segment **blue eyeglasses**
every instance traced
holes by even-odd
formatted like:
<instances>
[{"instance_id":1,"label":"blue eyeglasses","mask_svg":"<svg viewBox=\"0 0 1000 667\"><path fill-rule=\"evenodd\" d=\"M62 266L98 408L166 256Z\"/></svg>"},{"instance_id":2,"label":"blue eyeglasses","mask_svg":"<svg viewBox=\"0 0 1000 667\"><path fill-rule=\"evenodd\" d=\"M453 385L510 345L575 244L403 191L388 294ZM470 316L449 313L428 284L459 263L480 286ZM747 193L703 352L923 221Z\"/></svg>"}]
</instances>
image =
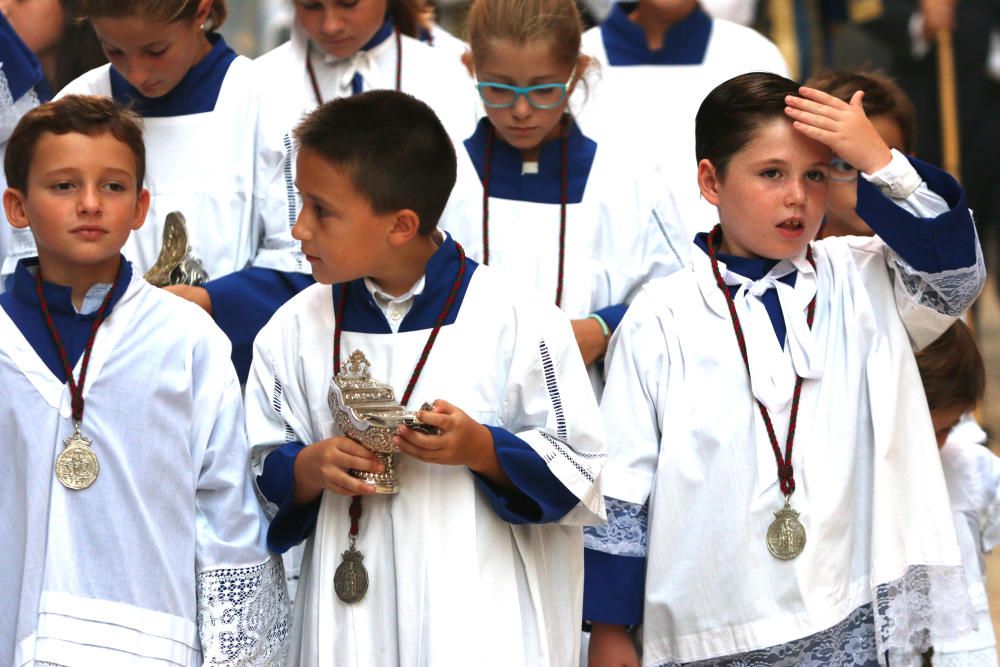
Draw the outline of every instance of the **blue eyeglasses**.
<instances>
[{"instance_id":1,"label":"blue eyeglasses","mask_svg":"<svg viewBox=\"0 0 1000 667\"><path fill-rule=\"evenodd\" d=\"M574 67L566 83L542 84L525 87L521 87L493 82L478 82L476 86L484 105L491 108L508 108L513 107L519 97L524 96L531 107L542 110L557 108L564 100L570 85L574 79L576 67Z\"/></svg>"}]
</instances>

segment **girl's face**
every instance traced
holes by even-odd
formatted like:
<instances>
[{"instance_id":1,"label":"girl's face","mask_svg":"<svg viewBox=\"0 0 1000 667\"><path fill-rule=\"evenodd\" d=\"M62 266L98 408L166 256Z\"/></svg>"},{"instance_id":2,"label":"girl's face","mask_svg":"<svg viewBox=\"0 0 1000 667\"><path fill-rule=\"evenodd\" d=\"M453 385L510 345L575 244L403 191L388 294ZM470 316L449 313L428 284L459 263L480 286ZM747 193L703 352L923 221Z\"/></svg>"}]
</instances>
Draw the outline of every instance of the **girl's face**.
<instances>
[{"instance_id":1,"label":"girl's face","mask_svg":"<svg viewBox=\"0 0 1000 667\"><path fill-rule=\"evenodd\" d=\"M560 63L553 57L551 44L545 40L536 40L518 45L506 40L495 40L490 43L489 51L476 61L475 75L478 81L525 87L543 84L566 84L576 66L576 74L560 104L550 109L533 108L524 95L517 96L512 107L502 108L486 107L486 114L498 134L509 144L525 153L527 158L534 159L543 144L559 136L561 118L566 108L573 86L585 67L586 61L583 56L575 63Z\"/></svg>"},{"instance_id":2,"label":"girl's face","mask_svg":"<svg viewBox=\"0 0 1000 667\"><path fill-rule=\"evenodd\" d=\"M388 7L388 0L295 0L294 4L296 21L311 41L318 45L324 52L335 58L346 58L354 55L375 35L383 24Z\"/></svg>"},{"instance_id":3,"label":"girl's face","mask_svg":"<svg viewBox=\"0 0 1000 667\"><path fill-rule=\"evenodd\" d=\"M192 67L212 48L200 26L208 20L212 0L203 0L200 4L198 13L193 20L178 20L167 23L153 22L138 16L114 18L92 18L91 21L105 53L112 65L143 95L150 98L160 97L174 89Z\"/></svg>"},{"instance_id":4,"label":"girl's face","mask_svg":"<svg viewBox=\"0 0 1000 667\"><path fill-rule=\"evenodd\" d=\"M717 207L724 232L721 252L751 258L786 259L799 255L816 234L824 214L828 189L827 180L831 156L829 149L820 143L807 138L793 128L791 122L783 118L774 118L759 125L750 142L733 155L725 172L721 177L710 161L703 159L699 164L699 183L703 197Z\"/></svg>"},{"instance_id":5,"label":"girl's face","mask_svg":"<svg viewBox=\"0 0 1000 667\"><path fill-rule=\"evenodd\" d=\"M26 46L41 59L56 48L61 38L66 17L59 0L0 0L0 9Z\"/></svg>"}]
</instances>

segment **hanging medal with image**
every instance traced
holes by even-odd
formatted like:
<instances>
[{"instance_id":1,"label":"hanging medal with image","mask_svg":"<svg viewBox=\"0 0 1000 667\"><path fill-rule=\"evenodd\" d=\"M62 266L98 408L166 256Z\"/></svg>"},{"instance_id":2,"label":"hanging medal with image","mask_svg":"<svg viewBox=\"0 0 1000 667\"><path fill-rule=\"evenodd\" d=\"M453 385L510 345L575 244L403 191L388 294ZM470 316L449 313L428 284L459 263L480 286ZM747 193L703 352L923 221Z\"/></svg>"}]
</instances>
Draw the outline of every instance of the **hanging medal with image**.
<instances>
[{"instance_id":1,"label":"hanging medal with image","mask_svg":"<svg viewBox=\"0 0 1000 667\"><path fill-rule=\"evenodd\" d=\"M368 573L363 564L364 555L356 548L362 512L362 495L352 496L350 508L349 548L342 555L342 561L335 571L334 578L334 592L340 600L349 604L357 603L363 599L369 587ZM440 330L446 320L456 300L466 272L466 255L460 244L454 243L460 260L455 280L423 348L400 402L403 407L407 405ZM335 379L340 372L340 353L343 317L348 296L348 282L341 286L339 302L335 315L335 324L333 346L333 370Z\"/></svg>"},{"instance_id":2,"label":"hanging medal with image","mask_svg":"<svg viewBox=\"0 0 1000 667\"><path fill-rule=\"evenodd\" d=\"M86 374L97 331L106 317L112 296L116 291L118 276L108 291L96 313L83 354L79 380L74 379L73 370L49 309L42 285L41 268L35 274L36 292L46 325L53 339L65 373L70 391L74 431L64 442L64 448L55 460L55 476L67 489L80 490L90 487L97 479L100 467L98 458L92 447L92 441L81 433L84 410L83 394L86 378Z\"/></svg>"},{"instance_id":3,"label":"hanging medal with image","mask_svg":"<svg viewBox=\"0 0 1000 667\"><path fill-rule=\"evenodd\" d=\"M775 518L768 528L765 538L767 549L776 558L783 560L792 560L803 552L806 542L806 530L799 518L800 514L791 507L791 497L795 490L794 470L792 464L792 453L803 378L797 375L794 387L785 450L782 454L768 411L760 401L756 402L763 420L776 461L780 488L785 498L784 507L774 513ZM721 225L715 225L708 237L708 252L712 268L717 284L725 297L740 351L748 374L750 371L746 343L733 300L719 270L717 254L721 241ZM815 312L816 300L815 294L807 307L807 323L811 330ZM806 258L815 269L811 246L807 246Z\"/></svg>"}]
</instances>

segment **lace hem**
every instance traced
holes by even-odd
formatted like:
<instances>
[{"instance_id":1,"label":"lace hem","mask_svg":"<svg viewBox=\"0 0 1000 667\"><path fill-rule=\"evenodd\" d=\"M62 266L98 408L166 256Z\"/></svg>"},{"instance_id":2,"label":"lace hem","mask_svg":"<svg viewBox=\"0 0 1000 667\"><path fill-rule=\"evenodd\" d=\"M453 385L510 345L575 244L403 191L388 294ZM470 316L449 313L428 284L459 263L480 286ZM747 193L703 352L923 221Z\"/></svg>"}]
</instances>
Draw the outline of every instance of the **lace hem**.
<instances>
[{"instance_id":1,"label":"lace hem","mask_svg":"<svg viewBox=\"0 0 1000 667\"><path fill-rule=\"evenodd\" d=\"M591 550L618 556L645 557L647 546L648 516L648 506L626 502L614 498L606 497L607 524L584 527L584 547Z\"/></svg>"},{"instance_id":2,"label":"lace hem","mask_svg":"<svg viewBox=\"0 0 1000 667\"><path fill-rule=\"evenodd\" d=\"M880 656L890 651L906 654L922 654L935 641L954 639L974 629L976 624L969 597L964 572L961 566L943 566L915 565L908 568L902 577L896 580L878 585L874 593L876 637Z\"/></svg>"},{"instance_id":3,"label":"lace hem","mask_svg":"<svg viewBox=\"0 0 1000 667\"><path fill-rule=\"evenodd\" d=\"M977 238L976 245L976 261L974 265L936 273L927 273L918 271L908 264L896 253L891 253L891 264L897 269L903 287L919 305L931 308L936 311L952 317L960 316L973 303L980 292L985 278L986 270L982 251Z\"/></svg>"},{"instance_id":4,"label":"lace hem","mask_svg":"<svg viewBox=\"0 0 1000 667\"><path fill-rule=\"evenodd\" d=\"M198 622L204 665L234 664L259 666L284 664L289 632L289 604L280 557L273 556L259 565L240 568L209 570L198 575Z\"/></svg>"},{"instance_id":5,"label":"lace hem","mask_svg":"<svg viewBox=\"0 0 1000 667\"><path fill-rule=\"evenodd\" d=\"M873 609L869 603L857 608L848 618L831 628L808 637L780 645L732 656L690 663L686 663L686 667L708 667L712 665L724 667L827 667L834 665L845 667L873 667L877 664L875 627ZM667 663L659 667L680 667L680 663Z\"/></svg>"}]
</instances>

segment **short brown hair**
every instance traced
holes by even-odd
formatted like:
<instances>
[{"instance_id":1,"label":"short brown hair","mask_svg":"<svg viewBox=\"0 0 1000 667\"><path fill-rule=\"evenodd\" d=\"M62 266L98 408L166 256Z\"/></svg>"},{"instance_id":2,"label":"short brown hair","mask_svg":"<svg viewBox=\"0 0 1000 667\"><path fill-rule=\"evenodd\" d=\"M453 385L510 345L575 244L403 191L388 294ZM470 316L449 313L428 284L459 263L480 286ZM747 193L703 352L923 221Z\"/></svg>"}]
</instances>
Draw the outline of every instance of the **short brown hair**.
<instances>
[{"instance_id":1,"label":"short brown hair","mask_svg":"<svg viewBox=\"0 0 1000 667\"><path fill-rule=\"evenodd\" d=\"M140 17L148 21L158 23L168 23L180 20L192 20L197 15L199 0L81 0L79 4L79 12L82 18L105 18ZM212 0L209 16L206 26L206 31L214 31L221 27L227 16L226 0Z\"/></svg>"},{"instance_id":2,"label":"short brown hair","mask_svg":"<svg viewBox=\"0 0 1000 667\"><path fill-rule=\"evenodd\" d=\"M145 150L139 118L134 112L120 108L112 99L100 96L68 95L61 99L41 105L25 114L18 123L9 139L4 160L4 170L9 186L26 194L30 167L38 141L44 133L49 132L58 135L75 133L93 136L108 132L116 139L129 147L135 156L137 189L142 189L145 166Z\"/></svg>"},{"instance_id":3,"label":"short brown hair","mask_svg":"<svg viewBox=\"0 0 1000 667\"><path fill-rule=\"evenodd\" d=\"M860 90L864 92L862 103L863 109L869 118L880 116L891 118L898 126L903 137L905 153L913 153L916 142L916 115L912 101L895 81L886 75L877 72L857 71L853 72L829 71L810 78L805 85L825 92L848 103L854 93Z\"/></svg>"},{"instance_id":4,"label":"short brown hair","mask_svg":"<svg viewBox=\"0 0 1000 667\"><path fill-rule=\"evenodd\" d=\"M979 349L969 328L960 319L946 330L940 337L917 354L916 359L930 410L935 410L957 404L972 409L982 400L985 392L985 368Z\"/></svg>"}]
</instances>

